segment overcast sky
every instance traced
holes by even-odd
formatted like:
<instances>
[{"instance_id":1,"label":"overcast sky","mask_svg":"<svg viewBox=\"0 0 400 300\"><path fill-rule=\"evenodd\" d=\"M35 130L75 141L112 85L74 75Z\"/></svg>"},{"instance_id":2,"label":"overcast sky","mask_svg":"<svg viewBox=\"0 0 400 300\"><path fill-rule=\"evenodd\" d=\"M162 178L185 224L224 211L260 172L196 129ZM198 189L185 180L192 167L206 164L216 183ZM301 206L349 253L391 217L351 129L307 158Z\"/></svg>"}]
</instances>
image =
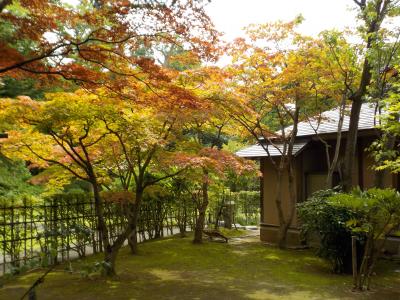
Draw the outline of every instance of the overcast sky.
<instances>
[{"instance_id":1,"label":"overcast sky","mask_svg":"<svg viewBox=\"0 0 400 300\"><path fill-rule=\"evenodd\" d=\"M212 0L207 7L207 11L219 31L225 32L225 40L229 41L243 34L240 30L245 26L252 23L263 23L281 20L287 21L292 20L298 15L302 14L305 20L299 29L302 33L310 35L316 35L321 31L327 29L342 29L346 26L355 27L355 19L354 2L351 0Z\"/></svg>"}]
</instances>

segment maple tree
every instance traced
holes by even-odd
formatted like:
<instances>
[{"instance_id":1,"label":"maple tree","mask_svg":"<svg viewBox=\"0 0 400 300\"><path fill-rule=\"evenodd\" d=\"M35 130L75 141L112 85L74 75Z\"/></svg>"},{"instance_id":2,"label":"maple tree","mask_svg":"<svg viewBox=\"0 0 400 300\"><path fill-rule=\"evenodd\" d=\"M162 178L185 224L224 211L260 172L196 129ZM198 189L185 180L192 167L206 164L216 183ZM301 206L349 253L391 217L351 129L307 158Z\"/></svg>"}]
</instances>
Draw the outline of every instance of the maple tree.
<instances>
[{"instance_id":1,"label":"maple tree","mask_svg":"<svg viewBox=\"0 0 400 300\"><path fill-rule=\"evenodd\" d=\"M333 157L328 143L315 130L317 137L326 147L327 187L331 187L333 172L341 168L339 155L341 146L343 121L348 101L352 103L349 132L347 136L342 180L346 191L350 186L360 107L368 95L379 104L386 103L391 114L382 120L385 126L382 142L375 145L382 151L377 154L378 168L398 172L398 159L393 149L398 133L398 87L387 75L395 70L392 65L398 54L398 41L390 44L384 39L399 36L380 27L384 19L398 14L398 0L355 0L363 23L361 33L366 45L362 47L349 45L346 32L327 31L314 38L296 33L296 27L303 21L300 16L293 21L248 26L245 38L238 39L226 49L232 57L232 64L225 68L202 67L202 60L213 60L219 52L216 45L218 34L204 11L205 0L80 1L78 5L68 5L62 1L0 0L0 81L8 85L2 95L13 97L25 92L44 101L34 101L27 96L0 100L1 129L9 132L9 138L2 143L1 152L45 168L54 167L90 184L93 192L97 221L97 227L104 250L105 274L115 275L115 261L121 247L127 239L132 252L137 254L137 230L139 213L145 193L150 187L167 180L185 181L185 193L189 193L198 211L193 242L201 244L208 206L210 185L232 173L238 176L254 172L255 165L223 150L223 146L232 135L241 135L255 140L263 147L276 174L276 195L274 200L279 220L279 247L286 247L288 231L294 220L297 199L295 181L294 151L299 121L322 121L321 112L339 105L339 122ZM116 239L111 238L102 207L108 201L121 203L127 222ZM54 81L64 92L44 94L46 84ZM289 209L282 204L282 191L286 187L289 192ZM279 152L279 157L270 155L271 148ZM184 193L178 186L176 194ZM289 185L284 185L285 175Z\"/></svg>"},{"instance_id":2,"label":"maple tree","mask_svg":"<svg viewBox=\"0 0 400 300\"><path fill-rule=\"evenodd\" d=\"M180 75L177 79L178 85L194 91L202 105L201 109L196 109L191 112L190 117L184 127L184 133L188 140L182 147L188 155L182 157L175 163L188 165L187 176L190 176L190 192L198 212L195 229L193 243L202 243L203 231L205 224L206 213L209 203L209 186L218 178L225 178L230 171L237 173L239 176L247 173L254 173L255 167L253 163L237 157L232 153L222 149L227 140L227 136L232 136L236 133L237 129L231 118L227 113L218 103L224 99L225 87L223 84L224 75L221 69L214 67L203 67L205 68L190 69Z\"/></svg>"},{"instance_id":3,"label":"maple tree","mask_svg":"<svg viewBox=\"0 0 400 300\"><path fill-rule=\"evenodd\" d=\"M176 176L189 169L194 170L202 169L206 175L200 178L203 185L204 199L207 199L208 171L222 175L224 168L232 167L239 172L248 164L228 153L204 149L199 142L195 148L190 136L181 131L187 123L196 124L201 119L202 124L206 123L211 116L204 108L211 108L199 96L188 90L178 86L175 88L158 91L157 95L148 89L142 89L140 95L142 102L125 101L111 95L104 90L99 90L94 94L79 90L73 93L59 93L47 94L45 102L36 102L27 97L22 97L18 100L2 100L3 111L2 116L3 124L7 119L10 138L4 144L5 153L18 157L24 160L34 161L44 167L55 165L64 169L74 176L91 184L95 201L98 229L105 252L105 261L108 267L107 274L111 275L115 273L114 266L118 252L124 241L128 239L132 252L136 254L136 239L138 214L146 188L162 181ZM107 225L104 221L103 205L105 201L118 201L123 205L128 224L114 242L110 239ZM204 218L197 221L200 234L204 226ZM198 210L204 215L207 205L204 201ZM103 193L104 188L112 192Z\"/></svg>"},{"instance_id":4,"label":"maple tree","mask_svg":"<svg viewBox=\"0 0 400 300\"><path fill-rule=\"evenodd\" d=\"M329 189L333 187L333 172L338 171L341 180L342 168L342 159L340 155L342 144L342 133L345 115L348 114L348 106L350 94L349 91L355 89L355 84L360 76L360 70L357 53L357 48L347 42L347 37L349 32L326 31L321 33L318 42L318 53L314 62L322 66L317 71L320 76L318 86L314 87L317 102L318 101L324 101L324 98L329 98L338 109L338 120L336 138L332 146L324 137L319 134L318 129L322 122L326 121L323 117L323 111L320 110L316 115L305 118L314 132L319 141L324 145L327 165L326 188ZM324 109L324 106L319 107ZM332 153L331 148L334 148Z\"/></svg>"},{"instance_id":5,"label":"maple tree","mask_svg":"<svg viewBox=\"0 0 400 300\"><path fill-rule=\"evenodd\" d=\"M102 104L102 115L98 117L104 124L106 130L112 137L113 141L108 148L104 149L102 155L106 160L105 167L112 176L118 179L120 188L125 191L129 191L134 194L135 200L127 205L127 209L129 216L129 226L131 230L128 239L132 253L137 253L137 225L138 215L145 191L148 187L180 174L189 166L190 160L184 165L180 165L175 162L178 158L182 160L185 156L180 149L179 145L182 141L181 128L188 118L191 109L182 109L181 105L194 99L185 99L182 94L169 95L170 103L166 106L165 100L152 107L150 105L140 106L129 103L120 103L120 100L113 100ZM155 97L150 91L147 96Z\"/></svg>"},{"instance_id":6,"label":"maple tree","mask_svg":"<svg viewBox=\"0 0 400 300\"><path fill-rule=\"evenodd\" d=\"M26 0L14 1L0 1L0 25L2 29L0 48L0 76L10 76L18 78L33 76L40 76L40 80L44 81L56 77L71 80L87 87L103 85L120 94L129 80L148 85L156 85L163 81L168 81L168 77L155 62L154 58L141 55L138 51L144 47L149 48L165 43L189 50L198 58L214 59L217 34L204 10L205 1L159 1L155 0L127 1L82 1L76 5L68 5L63 2ZM129 95L131 91L124 94Z\"/></svg>"},{"instance_id":7,"label":"maple tree","mask_svg":"<svg viewBox=\"0 0 400 300\"><path fill-rule=\"evenodd\" d=\"M277 176L275 202L280 224L279 243L280 247L286 247L286 241L287 233L295 215L296 194L294 185L295 179L293 150L297 133L297 126L300 121L306 121L326 110L346 100L345 94L341 92L350 81L346 82L347 75L340 75L339 64L335 64L326 41L302 36L295 31L296 27L303 19L299 18L292 22L286 23L279 22L272 24L253 25L247 28L247 39L239 39L231 46L232 64L228 70L231 77L227 80L228 84L234 92L230 94L230 103L227 107L231 115L264 149ZM286 173L288 177L288 185L290 202L288 211L284 211L282 204L283 177ZM279 158L270 156L271 149L277 150L280 154ZM342 78L339 82L336 76Z\"/></svg>"},{"instance_id":8,"label":"maple tree","mask_svg":"<svg viewBox=\"0 0 400 300\"><path fill-rule=\"evenodd\" d=\"M159 149L168 147L166 132L170 133L173 116L164 111L164 121L161 117L163 113L160 108L158 116L150 108L142 109L135 104L110 97L100 91L96 95L79 90L74 93L60 93L48 94L45 102L37 102L23 96L20 100L2 100L5 109L2 114L5 119L16 121L13 126L9 126L10 138L4 144L4 152L27 161L33 161L44 167L55 165L64 169L77 178L88 182L92 185L99 234L104 249L107 275L114 275L115 262L119 249L128 237L134 251L136 246L136 230L137 216L144 189L148 186L174 175L168 174L160 177L148 176L153 159L158 158L158 173L161 173L162 159L171 158L167 154L159 155ZM103 206L108 195L101 192L105 188L118 192L116 197L111 196L111 201L122 201L127 217L128 223L115 240L111 239L104 217ZM119 179L123 189L114 186L115 179ZM131 184L130 179L134 177L135 184ZM121 189L125 193L118 193ZM147 92L153 97L153 93Z\"/></svg>"},{"instance_id":9,"label":"maple tree","mask_svg":"<svg viewBox=\"0 0 400 300\"><path fill-rule=\"evenodd\" d=\"M57 165L71 173L75 177L90 183L93 189L97 226L102 244L104 248L106 267L105 272L109 275L115 274L115 260L119 249L123 244L129 231L128 227L113 243L110 237L108 229L104 219L103 200L100 193L102 184L106 183L109 179L102 169L101 145L106 141L107 133L96 116L99 112L96 106L100 102L99 98L93 95L87 95L81 91L73 93L50 94L45 102L38 102L24 98L18 101L12 101L4 114L15 118L17 122L14 129L10 131L10 138L5 142L3 147L5 152L26 161L34 161L38 164L47 167L53 165Z\"/></svg>"},{"instance_id":10,"label":"maple tree","mask_svg":"<svg viewBox=\"0 0 400 300\"><path fill-rule=\"evenodd\" d=\"M47 95L47 101L37 102L23 96L21 100L11 100L1 102L9 109L4 113L5 119L12 118L18 121L17 131L10 127L10 137L5 144L5 151L25 160L35 160L44 166L56 165L63 168L78 178L88 182L92 185L98 221L98 227L105 251L105 261L110 264L109 275L114 273L114 263L119 249L127 237L133 253L136 253L136 231L138 214L145 189L149 186L181 173L188 166L174 164L177 155L176 150L180 127L189 117L192 110L189 106L198 107L189 91L186 95L180 89L172 89L156 96L152 91L144 90L141 95L145 105L115 98L100 90L95 95L79 90L74 93L55 93ZM114 191L123 191L120 198L124 206L128 222L127 226L114 242L110 241L107 226L104 222L103 204L108 195L113 202L115 197L100 192L105 188ZM189 166L192 160L188 159L184 163ZM178 155L182 160L184 155ZM167 104L166 99L171 100Z\"/></svg>"},{"instance_id":11,"label":"maple tree","mask_svg":"<svg viewBox=\"0 0 400 300\"><path fill-rule=\"evenodd\" d=\"M217 34L204 10L205 1L167 1L145 0L140 1L83 1L76 5L68 5L62 2L44 1L2 1L0 7L0 24L3 29L0 51L4 54L0 60L0 76L18 78L35 75L41 82L58 77L72 81L92 90L97 96L80 92L72 94L54 94L47 97L55 97L41 105L25 99L15 105L11 105L13 113L33 117L29 120L21 119L19 131L10 131L14 135L7 143L17 149L21 158L35 157L49 165L59 165L78 178L92 183L100 234L105 250L105 261L111 264L109 274L114 273L114 261L120 247L127 237L134 253L136 248L136 229L137 215L144 189L148 186L173 175L169 173L151 179L149 173L155 159L162 165L158 149L167 147L168 143L160 145L169 135L176 122L172 115L183 117L185 113L177 112L177 108L196 108L195 97L172 82L177 73L172 66L171 56L187 57L187 61L194 61L197 65L201 59L214 59ZM111 184L116 176L125 191L135 190L135 200L127 204L129 225L113 244L108 236L107 226L103 221L101 188ZM148 55L154 48L172 45L166 56L170 62L160 66L152 55ZM104 95L106 91L111 98L117 95L121 98L136 101L124 105L119 99L107 104ZM45 147L38 147L37 141L43 138ZM27 112L20 106L23 101L27 102ZM121 170L121 157L128 168ZM40 109L40 119L31 112ZM29 136L21 145L22 133ZM113 158L106 165L103 157ZM144 109L143 104L158 109ZM78 101L67 108L69 101ZM125 135L127 127L133 130ZM156 123L157 118L165 120ZM131 119L126 116L129 110Z\"/></svg>"},{"instance_id":12,"label":"maple tree","mask_svg":"<svg viewBox=\"0 0 400 300\"><path fill-rule=\"evenodd\" d=\"M225 150L220 149L213 147L204 147L200 142L197 145L198 150L193 153L196 148L192 147L190 153L185 157L180 157L177 163L189 166L184 174L187 184L186 191L190 193L193 202L197 209L197 214L194 234L193 243L198 244L203 242L203 231L205 227L207 209L210 203L209 194L210 186L217 183L218 181L226 179L227 176L231 171L240 176L247 174L254 174L256 169L255 165L251 161L246 161Z\"/></svg>"}]
</instances>

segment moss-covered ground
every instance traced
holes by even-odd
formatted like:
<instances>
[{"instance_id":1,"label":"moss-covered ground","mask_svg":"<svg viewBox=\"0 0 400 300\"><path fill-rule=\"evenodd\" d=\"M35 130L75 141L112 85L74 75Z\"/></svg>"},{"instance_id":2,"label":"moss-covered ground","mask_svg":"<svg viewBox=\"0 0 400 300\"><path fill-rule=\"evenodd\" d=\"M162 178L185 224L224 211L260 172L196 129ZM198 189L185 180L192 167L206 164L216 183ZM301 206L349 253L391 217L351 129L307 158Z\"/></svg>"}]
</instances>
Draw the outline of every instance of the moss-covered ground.
<instances>
[{"instance_id":1,"label":"moss-covered ground","mask_svg":"<svg viewBox=\"0 0 400 300\"><path fill-rule=\"evenodd\" d=\"M118 276L112 279L104 279L97 275L84 277L76 271L83 269L83 265L91 265L97 260L101 260L101 256L94 256L73 263L71 268L77 272L68 273L64 270L66 266L62 265L47 276L44 283L37 290L38 300L52 299L93 299L97 300L112 299L264 299L400 299L400 262L385 260L380 261L373 279L372 291L360 294L351 291L351 276L331 274L329 264L314 256L313 250L281 250L261 244L256 237L248 237L241 240L232 239L229 244L206 241L201 245L193 245L190 238L173 237L139 244L140 255L132 256L127 248L122 249L117 266ZM10 279L0 290L0 299L19 299L34 280L42 274L42 269Z\"/></svg>"}]
</instances>

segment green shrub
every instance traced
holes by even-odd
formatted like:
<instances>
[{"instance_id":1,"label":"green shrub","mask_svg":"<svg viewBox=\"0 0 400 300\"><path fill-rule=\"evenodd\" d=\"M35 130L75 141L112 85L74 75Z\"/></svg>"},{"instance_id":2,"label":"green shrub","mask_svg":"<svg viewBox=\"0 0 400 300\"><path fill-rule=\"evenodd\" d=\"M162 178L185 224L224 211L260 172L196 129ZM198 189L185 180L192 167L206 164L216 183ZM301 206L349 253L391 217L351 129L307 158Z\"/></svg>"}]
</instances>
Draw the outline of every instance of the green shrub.
<instances>
[{"instance_id":1,"label":"green shrub","mask_svg":"<svg viewBox=\"0 0 400 300\"><path fill-rule=\"evenodd\" d=\"M337 190L323 190L315 193L305 202L298 204L298 215L301 221L301 230L303 237L307 238L314 236L318 238L320 242L317 255L328 260L332 263L332 270L336 273L351 273L351 232L345 224L354 217L354 213L346 208L335 206L330 204L328 199L333 196L339 194Z\"/></svg>"},{"instance_id":2,"label":"green shrub","mask_svg":"<svg viewBox=\"0 0 400 300\"><path fill-rule=\"evenodd\" d=\"M400 227L400 193L392 189L378 189L374 188L366 191L362 191L357 188L350 193L344 194L336 194L329 197L328 204L336 209L346 210L351 217L345 224L348 229L353 235L364 236L366 241L364 246L362 255L358 255L359 260L355 286L358 290L369 289L370 283L370 277L373 272L376 261L383 251L387 236L395 232Z\"/></svg>"}]
</instances>

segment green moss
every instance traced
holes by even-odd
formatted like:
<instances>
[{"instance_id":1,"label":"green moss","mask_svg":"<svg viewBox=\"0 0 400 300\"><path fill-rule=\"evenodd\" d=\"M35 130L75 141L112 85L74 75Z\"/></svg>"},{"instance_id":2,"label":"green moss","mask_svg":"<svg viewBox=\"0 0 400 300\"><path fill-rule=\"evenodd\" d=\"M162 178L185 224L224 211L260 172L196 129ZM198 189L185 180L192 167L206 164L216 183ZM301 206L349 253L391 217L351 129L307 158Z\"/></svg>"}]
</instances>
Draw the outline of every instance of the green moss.
<instances>
[{"instance_id":1,"label":"green moss","mask_svg":"<svg viewBox=\"0 0 400 300\"><path fill-rule=\"evenodd\" d=\"M250 233L249 232L249 231L244 230L240 229L233 229L219 228L219 231L224 235L229 238L239 237L244 236Z\"/></svg>"},{"instance_id":2,"label":"green moss","mask_svg":"<svg viewBox=\"0 0 400 300\"><path fill-rule=\"evenodd\" d=\"M199 299L397 299L400 292L400 274L394 271L400 266L397 262L381 261L377 269L378 276L374 277L373 293L359 295L351 292L351 277L337 275L330 273L328 264L313 255L313 251L303 250L282 250L262 245L256 238L250 239L246 238L245 242L231 244L207 242L201 245L192 244L191 237L183 238L168 238L139 245L139 255L133 257L127 248L122 249L117 264L118 276L112 279L105 279L98 276L83 278L76 273L72 274L64 272L62 266L49 275L38 290L38 299ZM27 288L43 271L37 271L13 279L0 290L0 299L18 299ZM100 260L102 256L93 256L84 260L73 263L73 269L78 270L80 266Z\"/></svg>"}]
</instances>

